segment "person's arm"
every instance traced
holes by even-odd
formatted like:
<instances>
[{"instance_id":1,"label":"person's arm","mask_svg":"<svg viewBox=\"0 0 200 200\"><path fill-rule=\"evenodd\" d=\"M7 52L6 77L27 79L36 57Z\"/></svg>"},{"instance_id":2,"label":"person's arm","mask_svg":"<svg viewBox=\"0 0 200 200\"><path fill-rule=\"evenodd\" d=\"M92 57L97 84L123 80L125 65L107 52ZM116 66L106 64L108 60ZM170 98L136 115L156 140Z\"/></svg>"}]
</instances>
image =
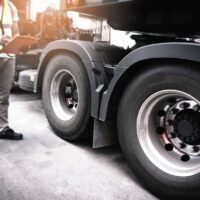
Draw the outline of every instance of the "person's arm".
<instances>
[{"instance_id":1,"label":"person's arm","mask_svg":"<svg viewBox=\"0 0 200 200\"><path fill-rule=\"evenodd\" d=\"M9 1L9 5L11 9L13 21L12 32L12 36L15 37L20 35L19 32L18 22L19 20L18 13L17 9L13 3Z\"/></svg>"}]
</instances>

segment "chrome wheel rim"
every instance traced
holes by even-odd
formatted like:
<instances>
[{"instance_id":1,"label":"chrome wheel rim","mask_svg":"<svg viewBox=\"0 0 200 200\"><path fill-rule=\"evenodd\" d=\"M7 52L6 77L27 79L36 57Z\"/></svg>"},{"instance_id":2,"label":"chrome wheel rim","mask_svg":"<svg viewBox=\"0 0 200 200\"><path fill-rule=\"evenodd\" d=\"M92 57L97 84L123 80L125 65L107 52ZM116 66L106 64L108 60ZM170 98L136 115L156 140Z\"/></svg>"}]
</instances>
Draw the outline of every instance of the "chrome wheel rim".
<instances>
[{"instance_id":1,"label":"chrome wheel rim","mask_svg":"<svg viewBox=\"0 0 200 200\"><path fill-rule=\"evenodd\" d=\"M141 147L148 159L159 169L171 175L184 177L194 175L200 172L200 120L200 102L190 95L184 92L176 90L163 90L153 94L144 101L138 113L137 120L137 136Z\"/></svg>"},{"instance_id":2,"label":"chrome wheel rim","mask_svg":"<svg viewBox=\"0 0 200 200\"><path fill-rule=\"evenodd\" d=\"M76 82L73 76L68 70L62 69L57 72L53 77L51 84L50 90L50 94L51 104L54 112L58 118L64 121L67 121L74 117L77 111L78 107L78 98L79 94Z\"/></svg>"}]
</instances>

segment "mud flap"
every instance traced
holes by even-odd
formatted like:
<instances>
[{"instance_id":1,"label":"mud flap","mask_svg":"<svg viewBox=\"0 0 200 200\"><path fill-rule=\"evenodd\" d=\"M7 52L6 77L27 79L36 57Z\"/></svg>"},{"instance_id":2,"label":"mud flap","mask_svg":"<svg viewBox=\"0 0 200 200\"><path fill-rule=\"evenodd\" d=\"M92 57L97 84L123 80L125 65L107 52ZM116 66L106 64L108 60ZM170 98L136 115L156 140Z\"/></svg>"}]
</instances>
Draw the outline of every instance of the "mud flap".
<instances>
[{"instance_id":1,"label":"mud flap","mask_svg":"<svg viewBox=\"0 0 200 200\"><path fill-rule=\"evenodd\" d=\"M105 122L100 121L95 119L94 122L93 140L93 148L98 148L108 146L114 144L118 142L117 135L116 127L114 122L110 120L109 120Z\"/></svg>"}]
</instances>

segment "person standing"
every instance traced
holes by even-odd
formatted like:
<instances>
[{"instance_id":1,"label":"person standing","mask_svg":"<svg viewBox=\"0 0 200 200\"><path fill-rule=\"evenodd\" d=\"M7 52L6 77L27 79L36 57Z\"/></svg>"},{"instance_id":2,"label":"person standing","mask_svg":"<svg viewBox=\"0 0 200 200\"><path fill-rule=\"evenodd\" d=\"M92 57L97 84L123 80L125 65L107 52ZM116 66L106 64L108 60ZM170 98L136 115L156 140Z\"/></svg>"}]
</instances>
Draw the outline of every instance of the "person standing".
<instances>
[{"instance_id":1,"label":"person standing","mask_svg":"<svg viewBox=\"0 0 200 200\"><path fill-rule=\"evenodd\" d=\"M0 139L20 140L23 139L23 135L21 133L17 133L12 129L9 127L8 118L9 99L12 82L14 71L14 63L15 61L14 57L6 54L1 53L0 56ZM18 26L18 19L19 21L17 10L13 3L8 0L0 0L0 48L1 48L5 45L10 41L11 41L13 37L19 35Z\"/></svg>"}]
</instances>

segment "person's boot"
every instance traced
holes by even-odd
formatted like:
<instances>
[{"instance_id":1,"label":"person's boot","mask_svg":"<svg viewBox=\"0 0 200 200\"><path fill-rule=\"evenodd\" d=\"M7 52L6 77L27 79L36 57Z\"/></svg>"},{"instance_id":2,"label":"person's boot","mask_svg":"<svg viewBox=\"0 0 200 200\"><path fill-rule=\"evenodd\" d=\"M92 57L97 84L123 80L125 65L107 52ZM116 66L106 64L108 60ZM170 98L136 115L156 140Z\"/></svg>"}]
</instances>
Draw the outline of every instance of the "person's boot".
<instances>
[{"instance_id":1,"label":"person's boot","mask_svg":"<svg viewBox=\"0 0 200 200\"><path fill-rule=\"evenodd\" d=\"M14 130L7 126L8 127L6 127L1 131L0 132L0 139L17 140L21 140L23 139L23 135L20 133L16 133Z\"/></svg>"}]
</instances>

